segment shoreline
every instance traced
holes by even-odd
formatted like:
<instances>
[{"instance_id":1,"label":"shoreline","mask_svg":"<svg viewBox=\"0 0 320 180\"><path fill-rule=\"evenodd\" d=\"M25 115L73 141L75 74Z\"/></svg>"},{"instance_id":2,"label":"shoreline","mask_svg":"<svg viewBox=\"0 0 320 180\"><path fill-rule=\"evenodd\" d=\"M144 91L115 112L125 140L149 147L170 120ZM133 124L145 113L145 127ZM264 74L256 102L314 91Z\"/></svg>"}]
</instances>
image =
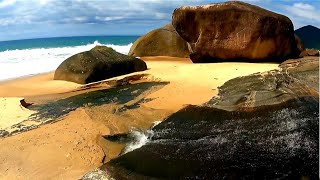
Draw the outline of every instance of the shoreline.
<instances>
[{"instance_id":1,"label":"shoreline","mask_svg":"<svg viewBox=\"0 0 320 180\"><path fill-rule=\"evenodd\" d=\"M14 77L6 79L0 79L0 85L6 83L7 83L11 81L21 80L31 78L35 76L38 76L50 74L55 72L55 70L51 70L51 71L42 72L38 73L24 75L22 76ZM159 61L158 59L161 58L165 59L160 61L171 61L186 63L180 60L186 59L184 58L174 57L164 56L148 56L146 57L136 57L140 59L142 58L142 60L147 58L149 62L150 61ZM191 59L190 62L191 63L192 63ZM111 77L110 79L112 79ZM104 81L103 79L102 81Z\"/></svg>"},{"instance_id":2,"label":"shoreline","mask_svg":"<svg viewBox=\"0 0 320 180\"><path fill-rule=\"evenodd\" d=\"M147 63L148 68L146 71L136 72L111 78L94 83L96 83L123 78L131 75L142 74L149 74L163 81L168 81L185 90L194 86L200 86L199 88L195 88L194 91L197 92L197 89L203 89L198 92L204 94L211 94L205 98L217 95L217 88L228 80L239 76L243 76L258 72L261 72L278 68L278 64L274 63L256 63L236 62L214 63L207 64L203 63L195 64L188 58L180 58L164 56L154 56L152 57L138 57ZM49 94L62 93L78 89L79 88L85 86L85 84L79 84L72 82L57 80L53 80L54 71L50 71L50 72L28 75L21 77L0 81L0 97L25 97L43 95ZM198 78L192 76L192 73L197 73ZM182 96L179 100L186 101ZM207 92L202 92L205 88ZM203 104L203 100L198 102ZM179 109L177 106L175 110Z\"/></svg>"},{"instance_id":3,"label":"shoreline","mask_svg":"<svg viewBox=\"0 0 320 180\"><path fill-rule=\"evenodd\" d=\"M21 80L31 78L35 76L39 76L49 74L54 73L54 71L47 71L49 72L44 72L40 73L30 74L17 77L13 77L8 79L4 79L0 80L0 85L4 83L9 83L11 81Z\"/></svg>"}]
</instances>

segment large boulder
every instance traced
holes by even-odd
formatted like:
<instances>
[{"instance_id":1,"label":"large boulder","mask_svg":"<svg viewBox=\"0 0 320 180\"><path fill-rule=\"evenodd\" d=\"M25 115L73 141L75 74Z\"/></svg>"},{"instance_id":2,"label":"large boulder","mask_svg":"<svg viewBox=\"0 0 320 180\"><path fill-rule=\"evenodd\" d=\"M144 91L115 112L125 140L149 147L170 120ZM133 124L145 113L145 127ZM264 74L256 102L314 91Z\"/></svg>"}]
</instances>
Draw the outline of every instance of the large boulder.
<instances>
[{"instance_id":1,"label":"large boulder","mask_svg":"<svg viewBox=\"0 0 320 180\"><path fill-rule=\"evenodd\" d=\"M188 47L188 43L180 37L173 27L172 24L169 24L163 27L152 31L140 37L132 46L129 52L130 57L131 56L140 56L138 57L145 56L161 56L184 57L189 57L190 52Z\"/></svg>"},{"instance_id":2,"label":"large boulder","mask_svg":"<svg viewBox=\"0 0 320 180\"><path fill-rule=\"evenodd\" d=\"M80 84L84 84L102 80L113 77L134 72L146 70L147 66L145 62L139 59L118 53L111 48L104 46L97 46L89 51L82 52L74 55L70 57L60 64L56 70L54 76L54 80L63 80L75 82Z\"/></svg>"},{"instance_id":3,"label":"large boulder","mask_svg":"<svg viewBox=\"0 0 320 180\"><path fill-rule=\"evenodd\" d=\"M181 37L190 43L193 53L190 57L195 62L208 62L238 60L243 60L257 62L264 60L270 60L281 61L290 57L295 57L300 54L295 41L293 25L291 21L288 17L266 10L260 7L237 1L232 2L218 3L200 6L183 6L174 10L172 24Z\"/></svg>"},{"instance_id":4,"label":"large boulder","mask_svg":"<svg viewBox=\"0 0 320 180\"><path fill-rule=\"evenodd\" d=\"M314 26L309 25L300 28L296 30L295 31L295 32L301 39L304 44L305 47L310 49L314 48L320 50L320 29Z\"/></svg>"}]
</instances>

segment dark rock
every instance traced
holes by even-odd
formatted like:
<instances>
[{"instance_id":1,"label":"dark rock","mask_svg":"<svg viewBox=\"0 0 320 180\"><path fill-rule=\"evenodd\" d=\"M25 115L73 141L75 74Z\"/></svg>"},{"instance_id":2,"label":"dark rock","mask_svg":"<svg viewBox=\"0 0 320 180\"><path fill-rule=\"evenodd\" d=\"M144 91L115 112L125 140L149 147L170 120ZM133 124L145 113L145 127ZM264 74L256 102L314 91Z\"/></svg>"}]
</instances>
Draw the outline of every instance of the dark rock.
<instances>
[{"instance_id":1,"label":"dark rock","mask_svg":"<svg viewBox=\"0 0 320 180\"><path fill-rule=\"evenodd\" d=\"M109 162L101 168L111 177L117 179L237 179L302 179L318 179L319 148L318 100L313 98L301 98L287 101L277 105L256 107L251 112L237 111L231 112L203 106L189 106L175 113L165 121L153 128L153 135L148 143L140 148L123 155Z\"/></svg>"},{"instance_id":2,"label":"dark rock","mask_svg":"<svg viewBox=\"0 0 320 180\"><path fill-rule=\"evenodd\" d=\"M60 64L55 72L54 77L55 80L63 80L70 81L82 84L89 83L102 80L113 77L138 71L142 71L147 69L146 63L139 59L118 53L111 48L103 46L97 46L89 51L84 52L74 55L70 57Z\"/></svg>"},{"instance_id":3,"label":"dark rock","mask_svg":"<svg viewBox=\"0 0 320 180\"><path fill-rule=\"evenodd\" d=\"M9 132L5 130L0 130L0 137L5 137L9 135Z\"/></svg>"},{"instance_id":4,"label":"dark rock","mask_svg":"<svg viewBox=\"0 0 320 180\"><path fill-rule=\"evenodd\" d=\"M303 51L302 51L300 55L300 57L311 56L318 56L319 58L319 52L320 50L312 49L307 49Z\"/></svg>"},{"instance_id":5,"label":"dark rock","mask_svg":"<svg viewBox=\"0 0 320 180\"><path fill-rule=\"evenodd\" d=\"M176 9L173 14L172 24L181 37L187 41L191 46L193 55L191 58L193 62L210 62L236 60L236 59L248 61L258 62L262 60L282 61L290 57L298 57L299 53L295 40L293 25L291 21L288 17L263 9L259 7L242 2L236 1L218 3L201 6L184 6Z\"/></svg>"},{"instance_id":6,"label":"dark rock","mask_svg":"<svg viewBox=\"0 0 320 180\"><path fill-rule=\"evenodd\" d=\"M20 100L21 107L22 106L26 108L27 108L33 104L34 103L28 103L24 100L26 99L24 99Z\"/></svg>"},{"instance_id":7,"label":"dark rock","mask_svg":"<svg viewBox=\"0 0 320 180\"><path fill-rule=\"evenodd\" d=\"M189 57L190 52L188 47L188 43L180 37L173 27L172 24L169 24L163 27L152 31L140 37L132 46L129 52L130 57L131 56L140 56L138 57L147 56L161 56L184 57Z\"/></svg>"},{"instance_id":8,"label":"dark rock","mask_svg":"<svg viewBox=\"0 0 320 180\"><path fill-rule=\"evenodd\" d=\"M320 50L320 29L317 27L309 25L302 27L296 30L295 29L295 34L297 34L301 39L304 44L305 48L309 48L310 49L314 48Z\"/></svg>"}]
</instances>

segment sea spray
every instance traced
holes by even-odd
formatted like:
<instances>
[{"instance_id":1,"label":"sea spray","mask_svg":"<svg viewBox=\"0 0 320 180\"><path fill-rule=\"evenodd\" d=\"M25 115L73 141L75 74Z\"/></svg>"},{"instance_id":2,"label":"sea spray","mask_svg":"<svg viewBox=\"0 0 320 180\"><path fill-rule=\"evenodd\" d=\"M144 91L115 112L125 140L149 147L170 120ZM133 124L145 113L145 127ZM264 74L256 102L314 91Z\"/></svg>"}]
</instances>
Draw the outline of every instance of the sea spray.
<instances>
[{"instance_id":1,"label":"sea spray","mask_svg":"<svg viewBox=\"0 0 320 180\"><path fill-rule=\"evenodd\" d=\"M131 141L124 149L121 154L125 154L129 152L139 148L148 143L153 136L154 135L154 131L151 129L154 127L162 122L163 121L154 121L152 125L150 130L143 131L139 130L137 130L133 129L129 134Z\"/></svg>"},{"instance_id":2,"label":"sea spray","mask_svg":"<svg viewBox=\"0 0 320 180\"><path fill-rule=\"evenodd\" d=\"M149 142L153 135L154 134L152 130L148 130L143 132L142 131L132 130L129 135L132 140L124 149L121 154L125 154L141 147Z\"/></svg>"},{"instance_id":3,"label":"sea spray","mask_svg":"<svg viewBox=\"0 0 320 180\"><path fill-rule=\"evenodd\" d=\"M13 78L52 71L54 71L64 60L73 55L81 52L90 50L97 45L102 45L110 47L119 52L123 54L128 54L132 43L125 45L103 44L98 41L94 41L94 42L86 45L76 46L63 47L47 48L40 48L17 50L8 50L0 52L0 80L10 79Z\"/></svg>"}]
</instances>

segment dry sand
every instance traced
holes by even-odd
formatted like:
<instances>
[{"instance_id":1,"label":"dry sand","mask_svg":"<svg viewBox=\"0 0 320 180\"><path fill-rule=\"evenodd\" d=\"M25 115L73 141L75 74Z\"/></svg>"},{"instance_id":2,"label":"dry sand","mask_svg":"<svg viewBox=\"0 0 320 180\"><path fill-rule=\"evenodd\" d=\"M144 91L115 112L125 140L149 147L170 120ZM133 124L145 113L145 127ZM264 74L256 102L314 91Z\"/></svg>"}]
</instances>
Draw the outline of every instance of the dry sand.
<instances>
[{"instance_id":1,"label":"dry sand","mask_svg":"<svg viewBox=\"0 0 320 180\"><path fill-rule=\"evenodd\" d=\"M83 109L78 109L70 114L68 117L61 121L51 124L45 125L37 129L6 138L0 139L0 179L79 179L85 173L101 165L104 155L103 151L96 143L97 136L110 133L109 132L108 128L90 119Z\"/></svg>"},{"instance_id":2,"label":"dry sand","mask_svg":"<svg viewBox=\"0 0 320 180\"><path fill-rule=\"evenodd\" d=\"M93 168L100 166L104 155L103 150L98 144L97 137L109 134L111 129L96 121L93 121L82 108L70 113L70 114L61 121L51 124L45 125L39 128L17 135L0 139L0 179L48 179L48 177L54 179L77 179ZM147 73L164 81L169 81L170 83L161 89L148 95L147 98L154 98L154 100L143 104L145 108L151 108L160 109L170 112L174 112L187 104L201 104L206 102L218 93L218 87L228 80L239 76L243 76L258 72L268 71L277 68L278 64L229 63L201 64L194 64L187 58L155 57L143 57L142 59L146 61L149 69L143 72L131 73L136 74ZM18 110L18 104L20 98L7 98L10 97L22 97L66 92L82 86L75 83L53 80L53 73L47 73L39 75L1 82L0 85L0 126L6 126L22 120L17 117L24 117L28 115L29 111L24 109ZM117 79L122 78L129 75L112 78Z\"/></svg>"},{"instance_id":3,"label":"dry sand","mask_svg":"<svg viewBox=\"0 0 320 180\"><path fill-rule=\"evenodd\" d=\"M80 86L79 84L71 82L57 80L53 80L54 72L49 72L27 77L23 77L16 79L5 81L0 82L0 97L22 97L34 95L41 95L46 94L59 93L69 91L74 89Z\"/></svg>"},{"instance_id":4,"label":"dry sand","mask_svg":"<svg viewBox=\"0 0 320 180\"><path fill-rule=\"evenodd\" d=\"M0 97L0 109L1 107L0 114L0 129L4 129L20 122L26 119L32 114L34 113L34 112L28 109L27 109L20 105L20 100L24 98L20 97L10 97L4 98L6 97Z\"/></svg>"},{"instance_id":5,"label":"dry sand","mask_svg":"<svg viewBox=\"0 0 320 180\"><path fill-rule=\"evenodd\" d=\"M267 64L266 63L262 64L244 63L221 63L199 64L193 64L189 58L176 58L160 57L156 58L152 57L141 58L146 61L150 70L147 72L164 81L169 81L170 84L158 91L150 95L149 98L156 98L158 99L145 104L146 106L177 111L186 104L202 104L206 102L218 93L218 87L222 85L225 82L239 76L245 76L253 73L266 71L278 68L278 64L271 63Z\"/></svg>"}]
</instances>

